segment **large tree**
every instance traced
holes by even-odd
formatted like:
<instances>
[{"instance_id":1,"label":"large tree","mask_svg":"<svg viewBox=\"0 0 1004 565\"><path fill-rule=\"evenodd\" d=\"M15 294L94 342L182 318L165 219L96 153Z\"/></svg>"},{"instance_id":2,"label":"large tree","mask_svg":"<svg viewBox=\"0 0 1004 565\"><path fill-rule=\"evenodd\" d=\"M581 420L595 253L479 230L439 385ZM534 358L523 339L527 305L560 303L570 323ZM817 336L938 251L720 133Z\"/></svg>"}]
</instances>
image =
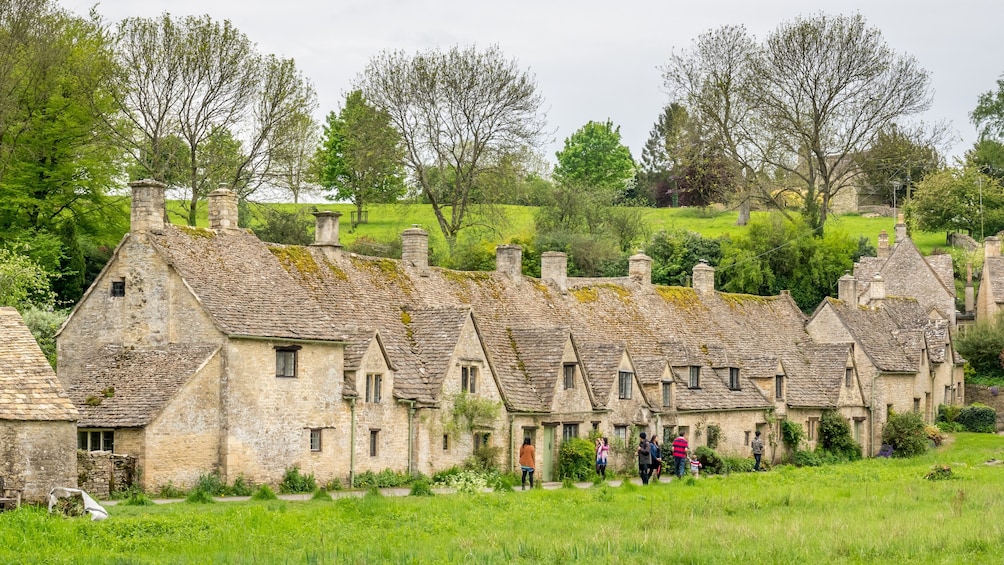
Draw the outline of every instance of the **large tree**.
<instances>
[{"instance_id":1,"label":"large tree","mask_svg":"<svg viewBox=\"0 0 1004 565\"><path fill-rule=\"evenodd\" d=\"M338 113L330 112L323 130L323 140L314 157L314 165L319 184L329 193L325 197L334 200L350 200L356 205L357 217L361 217L365 203L392 202L405 193L403 162L404 152L400 134L391 124L390 113L369 105L360 90L354 90L347 95L343 108Z\"/></svg>"},{"instance_id":2,"label":"large tree","mask_svg":"<svg viewBox=\"0 0 1004 565\"><path fill-rule=\"evenodd\" d=\"M401 134L405 149L405 162L417 187L432 206L440 229L451 246L463 229L480 221L477 207L490 205L492 187L484 181L509 158L539 144L544 130L543 102L533 75L519 68L516 59L509 59L495 46L480 51L474 47L455 47L447 51L431 50L410 55L400 51L385 52L373 58L356 82L367 100L390 115L392 123Z\"/></svg>"},{"instance_id":3,"label":"large tree","mask_svg":"<svg viewBox=\"0 0 1004 565\"><path fill-rule=\"evenodd\" d=\"M976 167L965 165L959 168L949 168L930 174L917 184L906 210L914 227L927 231L963 231L981 239L986 235L993 235L1004 228L1004 188L999 181L980 172Z\"/></svg>"},{"instance_id":4,"label":"large tree","mask_svg":"<svg viewBox=\"0 0 1004 565\"><path fill-rule=\"evenodd\" d=\"M582 186L589 190L593 190L610 195L611 199L622 195L630 185L635 175L635 165L629 149L621 141L620 128L608 120L603 122L590 121L564 140L564 148L556 153L557 165L554 171L554 179L561 184Z\"/></svg>"},{"instance_id":5,"label":"large tree","mask_svg":"<svg viewBox=\"0 0 1004 565\"><path fill-rule=\"evenodd\" d=\"M922 128L904 128L893 123L879 131L872 143L866 150L855 155L854 160L861 170L862 174L861 182L870 187L883 197L888 204L901 206L906 203L904 199L912 184L942 166L942 160L936 145L937 134L933 135Z\"/></svg>"},{"instance_id":6,"label":"large tree","mask_svg":"<svg viewBox=\"0 0 1004 565\"><path fill-rule=\"evenodd\" d=\"M853 166L853 156L867 149L880 131L902 118L924 111L930 104L929 76L912 57L896 53L885 43L879 30L868 26L861 15L833 16L822 14L784 22L760 44L750 39L742 28L725 27L699 37L693 49L673 56L666 68L667 85L722 139L722 145L740 166L744 183L761 178L769 170L791 183L788 191L801 199L803 212L811 228L819 232L825 223L830 198L855 181L861 170Z\"/></svg>"},{"instance_id":7,"label":"large tree","mask_svg":"<svg viewBox=\"0 0 1004 565\"><path fill-rule=\"evenodd\" d=\"M297 122L310 115L316 105L314 90L290 59L261 55L252 41L228 21L218 22L206 16L175 19L168 14L153 19L129 18L118 24L117 51L122 70L123 94L117 101L127 121L117 129L121 139L140 169L154 179L178 182L187 191L187 222L194 226L199 200L215 187L206 174L204 153L213 150L221 135L229 135L240 143L239 160L230 167L223 181L245 198L276 177L276 157L289 151L286 145L297 142L294 132L309 132L309 128L296 128ZM178 157L171 139L181 139L185 150L181 163L172 164L171 159Z\"/></svg>"},{"instance_id":8,"label":"large tree","mask_svg":"<svg viewBox=\"0 0 1004 565\"><path fill-rule=\"evenodd\" d=\"M996 81L998 89L985 92L979 96L977 106L970 114L971 120L978 130L982 139L991 139L1004 140L1004 74Z\"/></svg>"}]
</instances>

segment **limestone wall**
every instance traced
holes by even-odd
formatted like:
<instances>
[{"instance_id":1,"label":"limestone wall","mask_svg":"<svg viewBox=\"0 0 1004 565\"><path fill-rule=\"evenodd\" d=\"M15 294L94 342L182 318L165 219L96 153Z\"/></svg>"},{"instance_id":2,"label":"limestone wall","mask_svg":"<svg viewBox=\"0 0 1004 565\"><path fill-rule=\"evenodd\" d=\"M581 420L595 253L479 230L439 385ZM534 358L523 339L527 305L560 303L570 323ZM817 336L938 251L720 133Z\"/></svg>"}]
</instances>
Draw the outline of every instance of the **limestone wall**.
<instances>
[{"instance_id":1,"label":"limestone wall","mask_svg":"<svg viewBox=\"0 0 1004 565\"><path fill-rule=\"evenodd\" d=\"M0 420L0 474L8 487L24 489L23 501L40 502L45 500L50 489L58 486L77 487L76 440L76 422L64 421L22 421Z\"/></svg>"}]
</instances>

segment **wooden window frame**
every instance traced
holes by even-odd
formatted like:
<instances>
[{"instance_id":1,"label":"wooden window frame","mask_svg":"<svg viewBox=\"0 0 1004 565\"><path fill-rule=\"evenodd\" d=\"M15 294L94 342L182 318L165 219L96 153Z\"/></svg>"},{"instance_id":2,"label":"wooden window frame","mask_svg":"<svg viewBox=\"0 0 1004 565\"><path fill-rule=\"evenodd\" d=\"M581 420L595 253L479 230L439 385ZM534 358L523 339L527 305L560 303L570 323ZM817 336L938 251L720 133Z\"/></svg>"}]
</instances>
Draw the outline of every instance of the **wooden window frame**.
<instances>
[{"instance_id":1,"label":"wooden window frame","mask_svg":"<svg viewBox=\"0 0 1004 565\"><path fill-rule=\"evenodd\" d=\"M322 452L322 430L319 428L309 429L309 436L310 452Z\"/></svg>"},{"instance_id":2,"label":"wooden window frame","mask_svg":"<svg viewBox=\"0 0 1004 565\"><path fill-rule=\"evenodd\" d=\"M701 365L691 365L689 368L689 383L688 388L693 389L700 389L700 381Z\"/></svg>"},{"instance_id":3,"label":"wooden window frame","mask_svg":"<svg viewBox=\"0 0 1004 565\"><path fill-rule=\"evenodd\" d=\"M572 363L565 363L563 366L563 381L564 389L567 390L575 388L575 369L576 365Z\"/></svg>"},{"instance_id":4,"label":"wooden window frame","mask_svg":"<svg viewBox=\"0 0 1004 565\"><path fill-rule=\"evenodd\" d=\"M633 379L634 373L627 371L618 371L618 387L619 399L632 399Z\"/></svg>"},{"instance_id":5,"label":"wooden window frame","mask_svg":"<svg viewBox=\"0 0 1004 565\"><path fill-rule=\"evenodd\" d=\"M275 346L274 348L276 355L276 369L275 374L276 378L297 378L299 366L299 352L303 347L296 345L288 346ZM289 372L289 364L287 358L292 360L292 368Z\"/></svg>"}]
</instances>

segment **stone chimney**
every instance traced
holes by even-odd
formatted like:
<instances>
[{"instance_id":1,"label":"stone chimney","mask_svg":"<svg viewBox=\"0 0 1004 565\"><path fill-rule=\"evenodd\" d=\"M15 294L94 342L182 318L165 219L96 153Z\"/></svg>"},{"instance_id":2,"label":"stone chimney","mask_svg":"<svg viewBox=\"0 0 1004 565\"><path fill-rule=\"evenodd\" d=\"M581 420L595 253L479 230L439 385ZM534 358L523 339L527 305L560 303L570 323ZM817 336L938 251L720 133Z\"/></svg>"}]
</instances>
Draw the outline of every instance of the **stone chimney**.
<instances>
[{"instance_id":1,"label":"stone chimney","mask_svg":"<svg viewBox=\"0 0 1004 565\"><path fill-rule=\"evenodd\" d=\"M218 188L210 193L208 197L208 211L209 227L214 230L233 229L238 229L238 197L233 191L229 189L225 183L221 183Z\"/></svg>"},{"instance_id":2,"label":"stone chimney","mask_svg":"<svg viewBox=\"0 0 1004 565\"><path fill-rule=\"evenodd\" d=\"M130 231L135 232L143 232L162 233L164 228L165 208L165 199L164 192L167 185L151 179L145 179L128 183L132 191L131 210L131 218Z\"/></svg>"},{"instance_id":3,"label":"stone chimney","mask_svg":"<svg viewBox=\"0 0 1004 565\"><path fill-rule=\"evenodd\" d=\"M985 238L984 243L984 254L985 258L998 257L1000 256L1001 248L1001 241L999 237L995 236L990 236Z\"/></svg>"},{"instance_id":4,"label":"stone chimney","mask_svg":"<svg viewBox=\"0 0 1004 565\"><path fill-rule=\"evenodd\" d=\"M884 300L886 297L886 291L885 282L881 275L876 274L870 285L869 296L871 300Z\"/></svg>"},{"instance_id":5,"label":"stone chimney","mask_svg":"<svg viewBox=\"0 0 1004 565\"><path fill-rule=\"evenodd\" d=\"M640 251L629 258L629 277L634 280L644 285L651 285L652 259Z\"/></svg>"},{"instance_id":6,"label":"stone chimney","mask_svg":"<svg viewBox=\"0 0 1004 565\"><path fill-rule=\"evenodd\" d=\"M420 276L428 276L428 232L420 228L416 223L412 227L407 229L402 232L402 259L405 265L414 267L418 271Z\"/></svg>"},{"instance_id":7,"label":"stone chimney","mask_svg":"<svg viewBox=\"0 0 1004 565\"><path fill-rule=\"evenodd\" d=\"M697 292L704 293L711 293L715 291L714 277L715 269L709 265L703 260L693 267L693 287Z\"/></svg>"},{"instance_id":8,"label":"stone chimney","mask_svg":"<svg viewBox=\"0 0 1004 565\"><path fill-rule=\"evenodd\" d=\"M315 218L315 237L314 246L341 247L339 240L339 219L342 213L328 210L317 211L312 213Z\"/></svg>"},{"instance_id":9,"label":"stone chimney","mask_svg":"<svg viewBox=\"0 0 1004 565\"><path fill-rule=\"evenodd\" d=\"M878 241L877 258L887 258L889 255L889 236L886 230L882 230L878 236Z\"/></svg>"},{"instance_id":10,"label":"stone chimney","mask_svg":"<svg viewBox=\"0 0 1004 565\"><path fill-rule=\"evenodd\" d=\"M972 279L973 275L971 262L967 262L967 274L966 283L964 291L965 313L971 313L974 311L975 301L974 288Z\"/></svg>"},{"instance_id":11,"label":"stone chimney","mask_svg":"<svg viewBox=\"0 0 1004 565\"><path fill-rule=\"evenodd\" d=\"M904 216L901 212L897 216L897 222L894 228L895 234L895 239L896 245L907 238L907 228L905 223Z\"/></svg>"},{"instance_id":12,"label":"stone chimney","mask_svg":"<svg viewBox=\"0 0 1004 565\"><path fill-rule=\"evenodd\" d=\"M515 279L521 278L522 270L522 250L521 246L512 244L504 244L496 247L496 272L507 275Z\"/></svg>"},{"instance_id":13,"label":"stone chimney","mask_svg":"<svg viewBox=\"0 0 1004 565\"><path fill-rule=\"evenodd\" d=\"M545 281L549 280L555 283L559 290L564 294L567 289L566 281L567 273L567 253L551 251L541 253L541 279Z\"/></svg>"},{"instance_id":14,"label":"stone chimney","mask_svg":"<svg viewBox=\"0 0 1004 565\"><path fill-rule=\"evenodd\" d=\"M856 279L847 271L838 281L838 299L850 305L855 306L857 305L857 292Z\"/></svg>"}]
</instances>

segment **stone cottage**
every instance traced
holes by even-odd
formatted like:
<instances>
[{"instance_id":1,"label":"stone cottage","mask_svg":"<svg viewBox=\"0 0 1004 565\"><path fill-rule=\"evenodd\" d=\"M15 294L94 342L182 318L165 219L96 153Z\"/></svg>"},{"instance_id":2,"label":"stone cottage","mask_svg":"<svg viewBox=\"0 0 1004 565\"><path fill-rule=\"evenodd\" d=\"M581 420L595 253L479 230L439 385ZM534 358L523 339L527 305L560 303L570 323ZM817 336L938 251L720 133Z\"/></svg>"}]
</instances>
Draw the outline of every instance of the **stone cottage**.
<instances>
[{"instance_id":1,"label":"stone cottage","mask_svg":"<svg viewBox=\"0 0 1004 565\"><path fill-rule=\"evenodd\" d=\"M210 229L165 225L163 187L152 181L133 182L132 228L59 333L59 377L81 412L81 432L107 434L117 450L138 456L145 487L192 485L200 473L219 472L228 482L241 475L255 482L276 482L293 465L325 482L387 468L428 474L463 463L477 453L495 457L505 468L515 468L517 448L526 436L536 445L542 478L553 478L561 442L598 432L627 447L641 430L667 438L682 429L695 446L706 443L709 426L719 428L718 450L748 456L750 436L789 416L808 426L827 409L838 410L856 430L869 429L872 414L855 348L850 334L817 340L806 329L806 319L790 296L758 297L717 292L711 266L695 266L693 289L651 284L651 259L641 254L630 257L628 277L595 279L568 277L565 253L543 253L540 278L523 276L521 247L499 245L494 272L460 272L429 266L428 232L416 227L404 230L402 260L359 256L340 248L338 213L318 211L314 245L270 245L236 226L236 197L224 188L209 195Z\"/></svg>"},{"instance_id":2,"label":"stone cottage","mask_svg":"<svg viewBox=\"0 0 1004 565\"><path fill-rule=\"evenodd\" d=\"M76 456L78 412L64 390L35 339L16 310L9 307L0 307L0 475L8 488L23 488L23 500L39 502L45 499L52 487L73 487L77 485Z\"/></svg>"}]
</instances>

